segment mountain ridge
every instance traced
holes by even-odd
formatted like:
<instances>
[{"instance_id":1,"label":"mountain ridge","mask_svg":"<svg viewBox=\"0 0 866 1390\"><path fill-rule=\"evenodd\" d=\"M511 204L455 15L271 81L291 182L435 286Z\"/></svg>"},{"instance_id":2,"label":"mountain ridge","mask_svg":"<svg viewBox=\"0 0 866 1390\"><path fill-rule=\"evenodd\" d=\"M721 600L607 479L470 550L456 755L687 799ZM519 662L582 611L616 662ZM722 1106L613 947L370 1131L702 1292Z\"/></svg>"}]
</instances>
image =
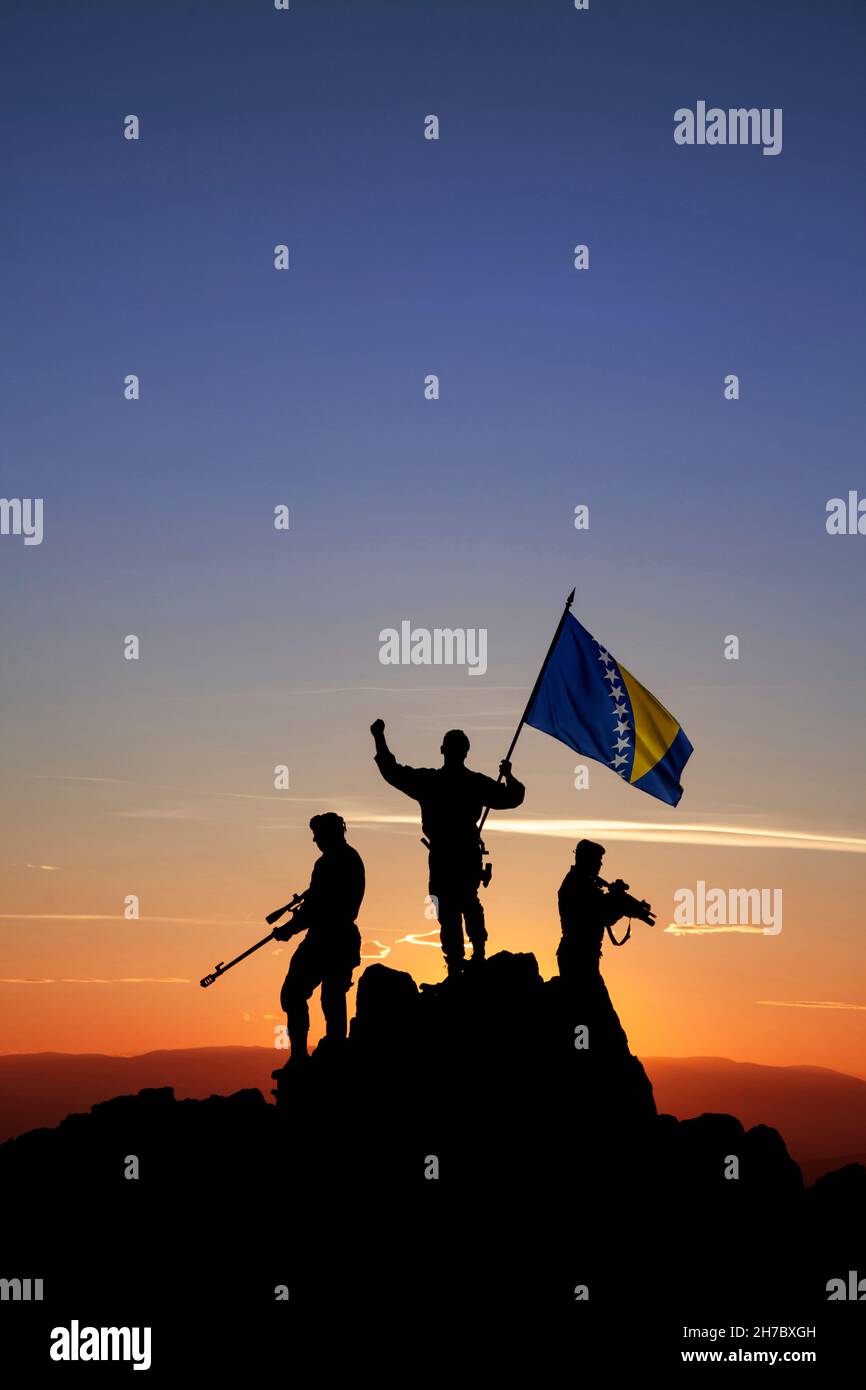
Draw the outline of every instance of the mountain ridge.
<instances>
[{"instance_id":1,"label":"mountain ridge","mask_svg":"<svg viewBox=\"0 0 866 1390\"><path fill-rule=\"evenodd\" d=\"M708 1111L737 1114L743 1122L770 1122L781 1132L809 1182L836 1166L839 1154L857 1161L866 1161L866 1080L838 1070L802 1064L774 1065L701 1055L680 1057L648 1056L641 1059L652 1083L660 1109L683 1119ZM160 1048L137 1054L42 1052L0 1054L0 1142L32 1129L56 1126L70 1113L90 1110L91 1106L128 1090L171 1085L179 1099L198 1098L256 1087L267 1097L271 1085L270 1072L286 1055L273 1049L245 1043L185 1048ZM36 1091L33 1075L42 1072Z\"/></svg>"}]
</instances>

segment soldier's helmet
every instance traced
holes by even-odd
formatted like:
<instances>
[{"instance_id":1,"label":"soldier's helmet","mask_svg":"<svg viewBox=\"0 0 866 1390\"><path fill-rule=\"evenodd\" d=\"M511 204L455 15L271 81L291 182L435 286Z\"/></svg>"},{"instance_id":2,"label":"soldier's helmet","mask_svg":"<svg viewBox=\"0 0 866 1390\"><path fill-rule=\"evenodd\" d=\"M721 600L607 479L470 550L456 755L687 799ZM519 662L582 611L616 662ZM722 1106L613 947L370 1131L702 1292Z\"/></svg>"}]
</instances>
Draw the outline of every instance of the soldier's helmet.
<instances>
[{"instance_id":1,"label":"soldier's helmet","mask_svg":"<svg viewBox=\"0 0 866 1390\"><path fill-rule=\"evenodd\" d=\"M312 817L309 823L315 839L321 844L335 844L346 835L346 824L342 817L333 812L325 812Z\"/></svg>"},{"instance_id":2,"label":"soldier's helmet","mask_svg":"<svg viewBox=\"0 0 866 1390\"><path fill-rule=\"evenodd\" d=\"M575 850L575 865L579 868L595 874L599 873L605 853L604 847L587 839L583 839L577 843Z\"/></svg>"},{"instance_id":3,"label":"soldier's helmet","mask_svg":"<svg viewBox=\"0 0 866 1390\"><path fill-rule=\"evenodd\" d=\"M469 738L462 730L452 729L445 733L442 740L441 751L443 756L463 759L467 756L470 746Z\"/></svg>"}]
</instances>

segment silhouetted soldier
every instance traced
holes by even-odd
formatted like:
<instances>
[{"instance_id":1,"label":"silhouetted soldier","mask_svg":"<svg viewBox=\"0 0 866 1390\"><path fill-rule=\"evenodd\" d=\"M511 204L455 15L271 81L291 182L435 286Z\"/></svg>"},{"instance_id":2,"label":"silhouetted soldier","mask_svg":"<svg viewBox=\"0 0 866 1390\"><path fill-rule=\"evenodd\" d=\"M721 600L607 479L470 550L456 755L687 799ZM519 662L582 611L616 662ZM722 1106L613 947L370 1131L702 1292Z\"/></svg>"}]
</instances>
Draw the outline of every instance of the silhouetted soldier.
<instances>
[{"instance_id":1,"label":"silhouetted soldier","mask_svg":"<svg viewBox=\"0 0 866 1390\"><path fill-rule=\"evenodd\" d=\"M287 1016L292 1063L306 1060L309 1025L308 999L321 983L321 1002L326 1024L326 1043L344 1042L347 1034L346 995L352 983L353 970L360 964L360 935L355 922L365 891L364 865L358 852L345 841L346 825L340 816L330 812L312 817L310 824L315 844L322 851L313 868L310 885L292 920L272 934L283 941L300 932L308 933L294 953L281 993L281 1005Z\"/></svg>"},{"instance_id":2,"label":"silhouetted soldier","mask_svg":"<svg viewBox=\"0 0 866 1390\"><path fill-rule=\"evenodd\" d=\"M560 886L558 900L562 939L557 951L557 959L561 977L571 983L580 984L600 975L600 962L605 931L614 945L623 945L630 937L630 927L618 942L611 929L622 917L637 918L652 925L654 920L651 910L645 901L639 902L626 892L628 886L619 880L609 885L599 877L605 850L602 846L588 840L580 840L575 849L575 862Z\"/></svg>"},{"instance_id":3,"label":"silhouetted soldier","mask_svg":"<svg viewBox=\"0 0 866 1390\"><path fill-rule=\"evenodd\" d=\"M420 803L424 842L429 848L429 895L436 900L441 942L449 976L459 975L464 965L463 921L473 949L472 961L483 961L487 936L478 890L483 878L483 851L478 822L485 807L498 810L516 808L524 801L525 788L513 775L509 761L500 763L501 783L464 767L470 744L465 732L453 729L444 735L441 747L443 766L437 769L418 769L398 764L384 737L384 721L378 719L370 726L376 744L376 763L385 781Z\"/></svg>"}]
</instances>

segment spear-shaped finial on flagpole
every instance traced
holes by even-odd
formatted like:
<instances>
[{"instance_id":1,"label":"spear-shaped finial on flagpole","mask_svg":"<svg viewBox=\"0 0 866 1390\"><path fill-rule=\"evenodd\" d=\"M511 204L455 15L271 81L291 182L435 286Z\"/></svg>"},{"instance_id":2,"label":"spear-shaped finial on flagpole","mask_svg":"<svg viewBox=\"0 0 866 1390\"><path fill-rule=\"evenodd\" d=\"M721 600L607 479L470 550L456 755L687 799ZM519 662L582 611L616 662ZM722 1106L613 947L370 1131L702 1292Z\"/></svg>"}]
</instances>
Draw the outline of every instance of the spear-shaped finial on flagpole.
<instances>
[{"instance_id":1,"label":"spear-shaped finial on flagpole","mask_svg":"<svg viewBox=\"0 0 866 1390\"><path fill-rule=\"evenodd\" d=\"M575 597L576 589L574 587L567 598L555 632L533 687L516 730L503 761L509 762L527 717L536 697L547 667L566 621ZM490 807L485 807L478 826L479 833L484 826ZM503 780L501 772L497 781Z\"/></svg>"}]
</instances>

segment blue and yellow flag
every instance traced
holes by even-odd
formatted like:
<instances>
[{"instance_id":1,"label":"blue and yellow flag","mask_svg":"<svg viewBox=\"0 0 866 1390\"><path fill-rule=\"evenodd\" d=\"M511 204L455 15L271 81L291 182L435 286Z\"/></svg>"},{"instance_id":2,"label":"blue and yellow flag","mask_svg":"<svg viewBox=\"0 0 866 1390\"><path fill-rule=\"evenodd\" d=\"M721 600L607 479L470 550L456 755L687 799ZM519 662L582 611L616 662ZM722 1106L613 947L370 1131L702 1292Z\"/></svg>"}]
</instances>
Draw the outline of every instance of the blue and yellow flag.
<instances>
[{"instance_id":1,"label":"blue and yellow flag","mask_svg":"<svg viewBox=\"0 0 866 1390\"><path fill-rule=\"evenodd\" d=\"M678 722L661 703L586 630L571 613L567 614L525 718L527 724L556 738L580 754L603 762L629 783L671 805L677 805L683 793L679 778L693 748Z\"/></svg>"}]
</instances>

